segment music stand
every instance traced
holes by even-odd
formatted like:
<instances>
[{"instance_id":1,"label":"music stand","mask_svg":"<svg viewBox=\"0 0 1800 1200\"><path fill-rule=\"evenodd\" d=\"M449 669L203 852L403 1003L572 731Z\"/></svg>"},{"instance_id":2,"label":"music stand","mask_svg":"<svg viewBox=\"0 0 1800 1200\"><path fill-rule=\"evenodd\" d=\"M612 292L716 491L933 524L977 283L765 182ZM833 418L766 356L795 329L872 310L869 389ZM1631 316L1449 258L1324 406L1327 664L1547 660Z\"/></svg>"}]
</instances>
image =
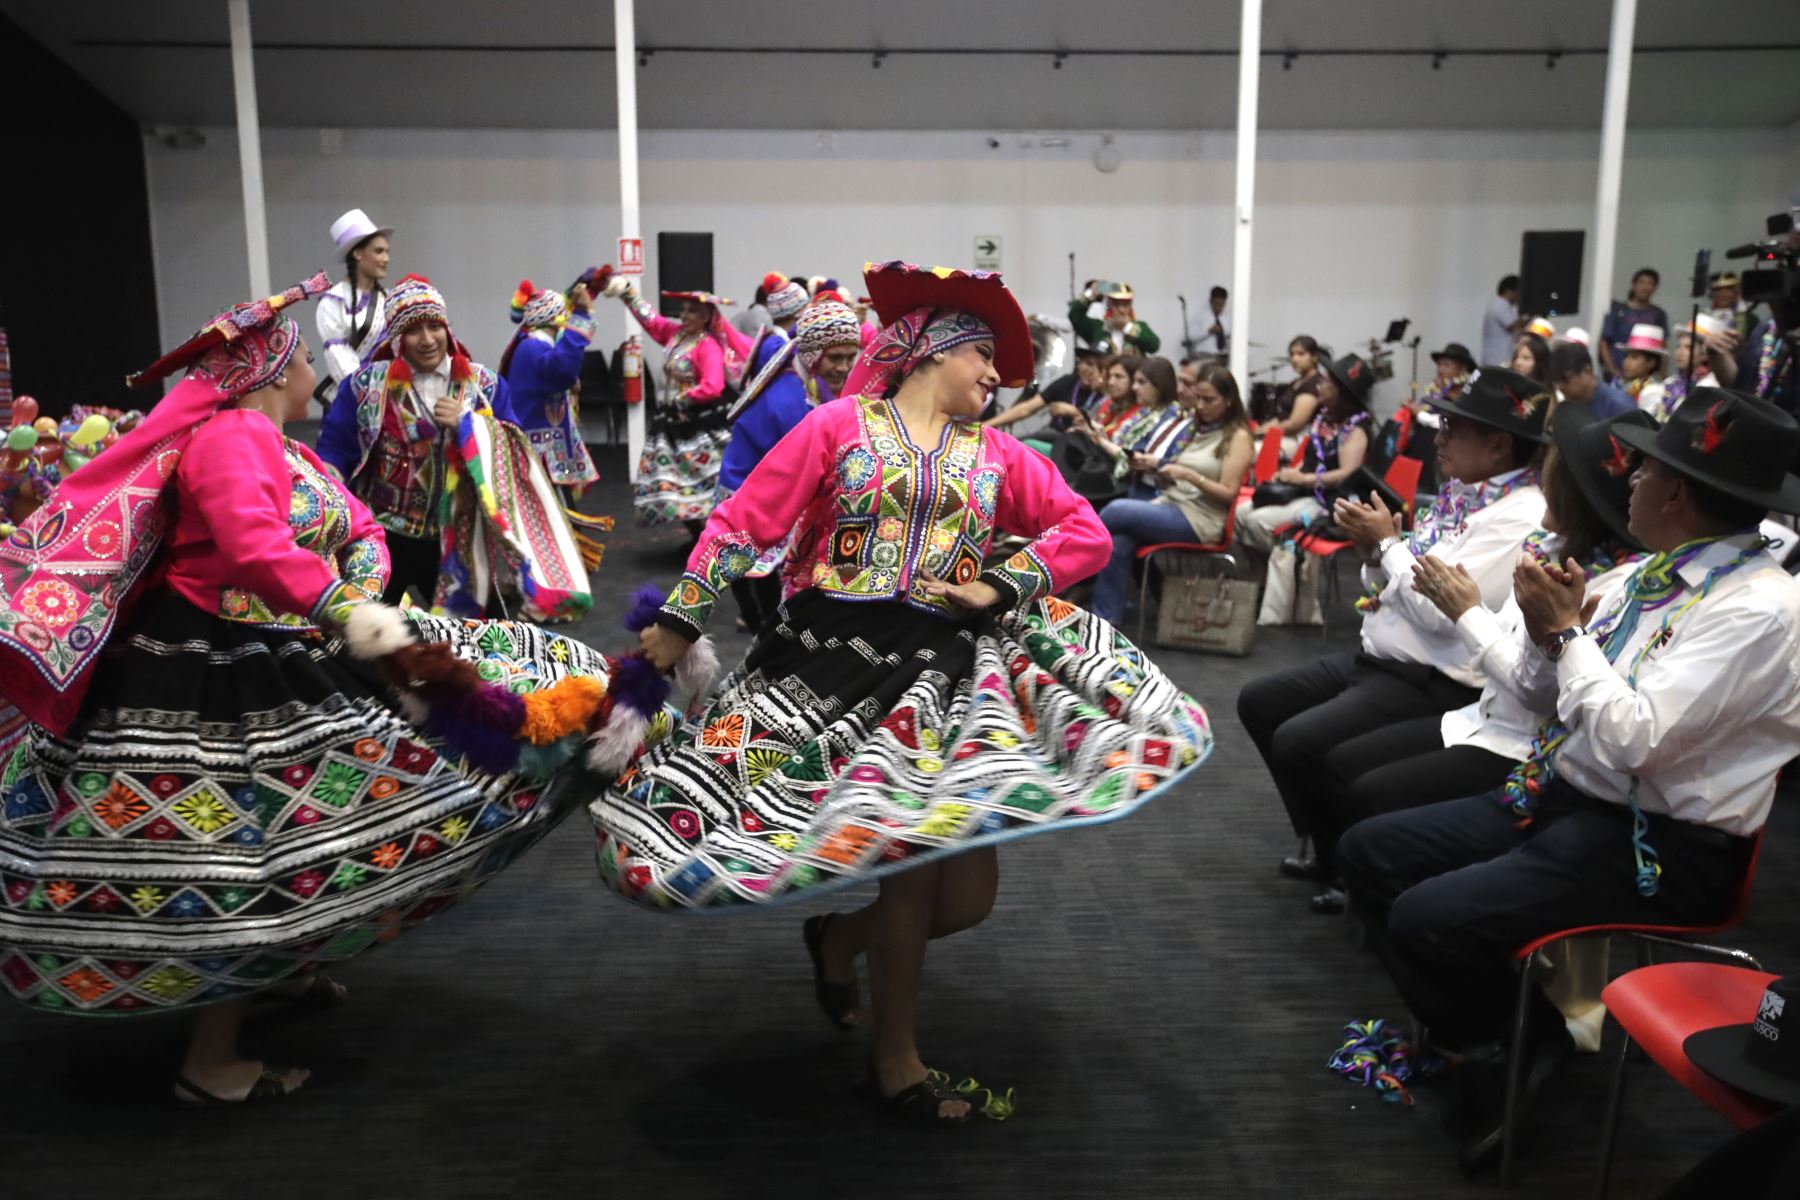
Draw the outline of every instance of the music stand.
<instances>
[{"instance_id":1,"label":"music stand","mask_svg":"<svg viewBox=\"0 0 1800 1200\"><path fill-rule=\"evenodd\" d=\"M1410 324L1410 318L1399 318L1391 321L1382 340L1385 343L1396 343L1404 340L1407 328Z\"/></svg>"}]
</instances>

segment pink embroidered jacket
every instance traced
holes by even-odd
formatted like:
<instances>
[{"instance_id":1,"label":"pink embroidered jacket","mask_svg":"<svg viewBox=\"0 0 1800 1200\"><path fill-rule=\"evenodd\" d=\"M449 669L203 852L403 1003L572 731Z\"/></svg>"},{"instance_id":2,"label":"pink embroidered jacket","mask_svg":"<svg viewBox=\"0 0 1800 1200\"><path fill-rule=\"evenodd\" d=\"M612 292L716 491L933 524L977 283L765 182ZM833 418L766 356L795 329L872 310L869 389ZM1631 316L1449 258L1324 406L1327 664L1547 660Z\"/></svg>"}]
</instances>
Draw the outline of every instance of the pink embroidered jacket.
<instances>
[{"instance_id":1,"label":"pink embroidered jacket","mask_svg":"<svg viewBox=\"0 0 1800 1200\"><path fill-rule=\"evenodd\" d=\"M225 409L196 431L175 475L176 514L165 547L164 583L204 612L258 626L309 629L322 614L339 620L350 605L382 595L390 569L384 537L368 508L339 485L311 449L284 438L267 416L250 410Z\"/></svg>"},{"instance_id":2,"label":"pink embroidered jacket","mask_svg":"<svg viewBox=\"0 0 1800 1200\"><path fill-rule=\"evenodd\" d=\"M682 337L680 321L662 316L642 297L631 293L625 304L649 336L666 350L664 369L669 401L699 406L710 404L724 397L727 380L725 352L710 328L692 339ZM712 324L729 342L740 363L748 361L752 348L748 339L715 314Z\"/></svg>"},{"instance_id":3,"label":"pink embroidered jacket","mask_svg":"<svg viewBox=\"0 0 1800 1200\"><path fill-rule=\"evenodd\" d=\"M718 595L753 566L759 554L794 534L799 585L845 601L900 601L922 610L949 615L949 603L924 592L922 571L957 584L981 579L995 587L1010 607L1053 593L1097 572L1109 559L1112 539L1088 503L1069 489L1049 460L1002 432L975 424L949 423L934 448L914 446L890 401L858 395L814 409L769 452L740 489L714 510L680 581L663 605L659 622L691 639L699 637ZM981 568L996 532L1033 539L999 567Z\"/></svg>"}]
</instances>

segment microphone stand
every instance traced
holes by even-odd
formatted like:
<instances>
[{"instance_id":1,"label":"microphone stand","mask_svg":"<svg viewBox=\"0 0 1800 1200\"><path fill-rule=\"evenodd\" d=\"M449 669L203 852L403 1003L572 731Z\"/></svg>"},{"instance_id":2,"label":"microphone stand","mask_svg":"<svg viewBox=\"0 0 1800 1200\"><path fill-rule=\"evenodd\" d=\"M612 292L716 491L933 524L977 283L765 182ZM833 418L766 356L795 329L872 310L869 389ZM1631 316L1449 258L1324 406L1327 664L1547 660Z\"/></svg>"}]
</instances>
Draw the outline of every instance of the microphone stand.
<instances>
[{"instance_id":1,"label":"microphone stand","mask_svg":"<svg viewBox=\"0 0 1800 1200\"><path fill-rule=\"evenodd\" d=\"M1072 302L1077 297L1076 280L1076 256L1074 252L1068 252L1069 285L1069 297Z\"/></svg>"}]
</instances>

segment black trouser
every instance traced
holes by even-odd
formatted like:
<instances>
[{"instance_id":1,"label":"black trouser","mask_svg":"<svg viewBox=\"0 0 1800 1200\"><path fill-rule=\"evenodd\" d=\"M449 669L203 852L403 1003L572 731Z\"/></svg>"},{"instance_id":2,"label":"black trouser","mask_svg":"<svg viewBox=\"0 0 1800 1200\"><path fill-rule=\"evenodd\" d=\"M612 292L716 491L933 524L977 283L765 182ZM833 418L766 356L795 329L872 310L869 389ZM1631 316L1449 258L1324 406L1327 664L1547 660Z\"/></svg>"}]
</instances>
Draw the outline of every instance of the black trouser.
<instances>
[{"instance_id":1,"label":"black trouser","mask_svg":"<svg viewBox=\"0 0 1800 1200\"><path fill-rule=\"evenodd\" d=\"M753 578L741 578L732 582L730 586L742 620L751 634L759 636L773 627L782 597L781 583L778 575L772 574Z\"/></svg>"},{"instance_id":2,"label":"black trouser","mask_svg":"<svg viewBox=\"0 0 1800 1200\"><path fill-rule=\"evenodd\" d=\"M1329 832L1332 822L1320 816L1349 806L1326 792L1331 787L1324 770L1325 755L1343 742L1397 722L1441 714L1475 700L1480 693L1424 665L1394 662L1358 652L1341 652L1260 679L1244 687L1238 699L1238 716L1265 760L1297 835L1313 837L1323 865L1330 867L1331 844L1318 845L1322 830Z\"/></svg>"},{"instance_id":3,"label":"black trouser","mask_svg":"<svg viewBox=\"0 0 1800 1200\"><path fill-rule=\"evenodd\" d=\"M1325 753L1320 787L1314 791L1312 838L1323 860L1333 864L1335 845L1346 829L1371 816L1484 793L1501 785L1515 766L1514 760L1474 746L1445 747L1441 736L1441 713L1381 727L1339 744Z\"/></svg>"},{"instance_id":4,"label":"black trouser","mask_svg":"<svg viewBox=\"0 0 1800 1200\"><path fill-rule=\"evenodd\" d=\"M1339 846L1339 865L1354 907L1370 931L1371 941L1411 1010L1444 1046L1465 1048L1507 1037L1519 984L1513 953L1524 943L1557 930L1608 923L1704 924L1728 914L1748 864L1751 840L1659 815L1650 816L1647 838L1663 865L1658 894L1648 898L1637 892L1629 808L1588 798L1559 779L1546 786L1536 817L1524 828L1495 792L1369 818L1345 834ZM1562 1016L1534 985L1528 1037L1561 1036Z\"/></svg>"},{"instance_id":5,"label":"black trouser","mask_svg":"<svg viewBox=\"0 0 1800 1200\"><path fill-rule=\"evenodd\" d=\"M435 597L440 564L441 547L438 536L412 537L387 531L386 538L391 570L389 583L381 599L387 604L399 604L410 585L417 592L423 606L429 608Z\"/></svg>"}]
</instances>

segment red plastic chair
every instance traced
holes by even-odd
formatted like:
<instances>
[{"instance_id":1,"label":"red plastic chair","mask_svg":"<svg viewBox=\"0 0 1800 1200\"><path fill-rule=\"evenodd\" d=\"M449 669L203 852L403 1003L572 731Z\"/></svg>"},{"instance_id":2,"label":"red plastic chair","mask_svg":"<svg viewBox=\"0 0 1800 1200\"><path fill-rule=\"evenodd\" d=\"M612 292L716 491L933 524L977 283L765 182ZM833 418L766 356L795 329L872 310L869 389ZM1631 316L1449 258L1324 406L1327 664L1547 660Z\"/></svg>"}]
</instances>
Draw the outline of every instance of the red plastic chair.
<instances>
[{"instance_id":1,"label":"red plastic chair","mask_svg":"<svg viewBox=\"0 0 1800 1200\"><path fill-rule=\"evenodd\" d=\"M1281 466L1281 447L1282 433L1279 425L1272 425L1265 433L1256 459L1253 464L1251 479L1249 486L1253 491L1253 485L1271 481Z\"/></svg>"},{"instance_id":2,"label":"red plastic chair","mask_svg":"<svg viewBox=\"0 0 1800 1200\"><path fill-rule=\"evenodd\" d=\"M1237 561L1230 551L1235 531L1235 504L1227 505L1225 523L1220 541L1213 543L1195 543L1173 542L1140 546L1133 557L1142 565L1138 605L1137 643L1141 649L1144 643L1149 591L1155 556L1162 553L1199 554L1214 557L1226 564L1234 573L1237 569Z\"/></svg>"},{"instance_id":3,"label":"red plastic chair","mask_svg":"<svg viewBox=\"0 0 1800 1200\"><path fill-rule=\"evenodd\" d=\"M1568 938L1586 935L1623 935L1636 939L1641 967L1649 965L1655 944L1670 945L1735 961L1754 970L1761 970L1757 959L1742 950L1705 944L1694 939L1733 928L1742 923L1748 905L1762 843L1762 831L1758 830L1738 893L1728 915L1718 923L1690 926L1639 924L1605 924L1573 928L1547 934L1522 946L1513 954L1521 972L1511 1042L1513 1048L1524 1045L1531 984L1530 959L1544 948ZM1505 1102L1500 1180L1503 1187L1510 1184L1519 1128L1519 1099L1523 1081L1525 1055L1515 1053L1510 1056Z\"/></svg>"},{"instance_id":4,"label":"red plastic chair","mask_svg":"<svg viewBox=\"0 0 1800 1200\"><path fill-rule=\"evenodd\" d=\"M1403 529L1410 524L1414 502L1423 466L1422 461L1397 454L1384 471L1384 482L1403 499L1402 511L1399 515ZM1300 544L1306 552L1326 560L1327 580L1327 600L1335 602L1339 595L1335 564L1331 561L1340 553L1353 549L1354 543L1350 541L1319 539L1306 539Z\"/></svg>"},{"instance_id":5,"label":"red plastic chair","mask_svg":"<svg viewBox=\"0 0 1800 1200\"><path fill-rule=\"evenodd\" d=\"M1694 1032L1744 1022L1757 1008L1767 985L1778 977L1762 971L1724 964L1677 962L1637 968L1614 980L1601 992L1606 1011L1621 1025L1622 1035L1606 1112L1595 1194L1604 1200L1608 1189L1629 1054L1634 1044L1643 1049L1662 1070L1688 1091L1741 1129L1753 1128L1782 1108L1721 1083L1694 1065L1683 1051L1684 1042Z\"/></svg>"}]
</instances>

